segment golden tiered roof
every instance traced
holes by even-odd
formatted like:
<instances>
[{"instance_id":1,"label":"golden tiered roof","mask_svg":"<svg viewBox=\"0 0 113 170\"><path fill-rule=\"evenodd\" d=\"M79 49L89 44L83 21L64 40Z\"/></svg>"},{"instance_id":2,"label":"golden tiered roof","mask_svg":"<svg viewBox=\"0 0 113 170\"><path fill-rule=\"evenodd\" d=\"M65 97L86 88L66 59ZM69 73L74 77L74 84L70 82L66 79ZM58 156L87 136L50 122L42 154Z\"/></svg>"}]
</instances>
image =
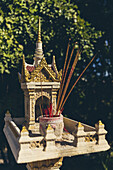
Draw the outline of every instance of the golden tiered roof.
<instances>
[{"instance_id":1,"label":"golden tiered roof","mask_svg":"<svg viewBox=\"0 0 113 170\"><path fill-rule=\"evenodd\" d=\"M43 57L40 63L36 68L32 65L33 66L29 65L26 65L25 62L25 58L23 57L22 73L21 78L21 82L55 82L53 81L57 82L61 81L62 74L62 70L61 69L58 73L56 66L55 59L54 60L54 67L52 64L51 66L47 64L45 57Z\"/></svg>"},{"instance_id":2,"label":"golden tiered roof","mask_svg":"<svg viewBox=\"0 0 113 170\"><path fill-rule=\"evenodd\" d=\"M51 65L48 65L46 61L45 57L43 57L43 53L41 37L41 27L40 18L39 16L39 20L38 37L38 42L36 44L36 48L34 56L35 60L33 61L35 61L33 65L27 64L25 61L25 57L23 56L22 72L21 75L20 82L57 82L61 81L62 75L62 70L59 71L59 73L56 66L55 57L54 55L53 57L53 61ZM39 62L35 63L37 59L37 61ZM41 59L40 57L41 55Z\"/></svg>"}]
</instances>

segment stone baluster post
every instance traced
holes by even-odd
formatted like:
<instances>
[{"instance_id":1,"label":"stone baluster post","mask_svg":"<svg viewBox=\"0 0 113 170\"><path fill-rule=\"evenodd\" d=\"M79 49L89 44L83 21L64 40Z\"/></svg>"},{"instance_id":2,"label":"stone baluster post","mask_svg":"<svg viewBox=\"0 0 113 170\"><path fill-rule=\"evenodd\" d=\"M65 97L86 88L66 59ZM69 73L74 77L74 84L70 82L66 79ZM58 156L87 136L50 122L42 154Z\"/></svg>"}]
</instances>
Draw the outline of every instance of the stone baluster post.
<instances>
[{"instance_id":1,"label":"stone baluster post","mask_svg":"<svg viewBox=\"0 0 113 170\"><path fill-rule=\"evenodd\" d=\"M73 132L74 138L74 144L73 142L74 146L79 147L83 147L81 146L85 147L85 137L84 126L79 122L77 126L75 127L75 131Z\"/></svg>"},{"instance_id":2,"label":"stone baluster post","mask_svg":"<svg viewBox=\"0 0 113 170\"><path fill-rule=\"evenodd\" d=\"M56 137L54 133L54 129L52 128L50 124L49 124L46 130L46 136L44 137L45 145L45 150L47 151L52 149L52 151L54 147L56 150L55 146L55 141Z\"/></svg>"},{"instance_id":3,"label":"stone baluster post","mask_svg":"<svg viewBox=\"0 0 113 170\"><path fill-rule=\"evenodd\" d=\"M29 145L26 145L29 144L29 133L25 126L22 127L21 136L19 140L19 143L21 144L21 148L25 149L25 148L29 148ZM26 143L28 143L26 144ZM26 147L25 146L26 146ZM24 148L25 147L25 148Z\"/></svg>"},{"instance_id":4,"label":"stone baluster post","mask_svg":"<svg viewBox=\"0 0 113 170\"><path fill-rule=\"evenodd\" d=\"M5 123L5 127L4 127L5 129L8 125L8 122L12 120L11 115L9 111L7 111L5 115L5 119L4 117Z\"/></svg>"},{"instance_id":5,"label":"stone baluster post","mask_svg":"<svg viewBox=\"0 0 113 170\"><path fill-rule=\"evenodd\" d=\"M103 145L108 142L106 141L105 137L107 133L108 132L104 129L105 125L100 121L96 124L95 125L97 137L97 142L100 146L101 143Z\"/></svg>"},{"instance_id":6,"label":"stone baluster post","mask_svg":"<svg viewBox=\"0 0 113 170\"><path fill-rule=\"evenodd\" d=\"M21 162L22 161L22 157L24 161L26 155L27 156L29 153L30 155L29 150L30 144L29 133L25 126L22 127L21 135L19 141L20 146L21 150L20 149L19 155L21 158L21 160L17 160Z\"/></svg>"},{"instance_id":7,"label":"stone baluster post","mask_svg":"<svg viewBox=\"0 0 113 170\"><path fill-rule=\"evenodd\" d=\"M30 163L27 164L27 169L30 170L59 170L59 169L62 165L63 158L58 158L54 159L49 159L41 161L34 162ZM45 135L43 144L44 146L44 151L48 152L49 155L49 153L48 151L55 149L56 149L55 142L56 136L54 134L54 129L50 126L52 125L48 125L47 129L46 130L46 135Z\"/></svg>"}]
</instances>

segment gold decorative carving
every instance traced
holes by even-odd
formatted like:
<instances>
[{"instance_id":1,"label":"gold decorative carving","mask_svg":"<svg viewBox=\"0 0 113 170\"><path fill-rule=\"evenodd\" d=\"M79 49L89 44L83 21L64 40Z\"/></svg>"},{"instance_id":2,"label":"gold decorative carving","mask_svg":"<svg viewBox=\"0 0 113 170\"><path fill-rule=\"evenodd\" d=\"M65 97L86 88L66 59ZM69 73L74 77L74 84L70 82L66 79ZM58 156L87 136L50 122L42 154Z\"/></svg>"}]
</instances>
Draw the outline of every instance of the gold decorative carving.
<instances>
[{"instance_id":1,"label":"gold decorative carving","mask_svg":"<svg viewBox=\"0 0 113 170\"><path fill-rule=\"evenodd\" d=\"M62 69L58 72L58 76L57 77L60 82L62 78Z\"/></svg>"},{"instance_id":2,"label":"gold decorative carving","mask_svg":"<svg viewBox=\"0 0 113 170\"><path fill-rule=\"evenodd\" d=\"M52 69L47 63L45 58L43 57L41 61L40 65L38 65L30 74L29 72L26 68L25 63L25 58L23 54L22 74L21 75L21 83L26 81L27 82L49 82L54 81L58 82L61 81L62 75L62 70L59 71L59 73L56 66L55 57L54 55L53 57L53 62L54 72ZM45 71L47 75L47 76L44 74L42 70L46 70Z\"/></svg>"},{"instance_id":3,"label":"gold decorative carving","mask_svg":"<svg viewBox=\"0 0 113 170\"><path fill-rule=\"evenodd\" d=\"M59 162L56 162L54 166L57 167L62 166L63 157L62 157L57 161Z\"/></svg>"},{"instance_id":4,"label":"gold decorative carving","mask_svg":"<svg viewBox=\"0 0 113 170\"><path fill-rule=\"evenodd\" d=\"M52 80L47 79L45 75L41 72L40 72L35 75L34 73L33 77L31 77L30 81L37 82L48 82Z\"/></svg>"},{"instance_id":5,"label":"gold decorative carving","mask_svg":"<svg viewBox=\"0 0 113 170\"><path fill-rule=\"evenodd\" d=\"M25 81L30 82L30 74L26 68L25 71Z\"/></svg>"},{"instance_id":6,"label":"gold decorative carving","mask_svg":"<svg viewBox=\"0 0 113 170\"><path fill-rule=\"evenodd\" d=\"M56 73L50 68L52 67L49 67L47 63L45 58L43 57L39 66L35 67L37 68L30 74L25 68L25 80L28 82L32 82L30 81L37 82L43 82L41 81L46 82L54 80L52 81L58 81L60 80L56 78ZM47 78L42 72L43 68L47 73L48 74L50 74L47 76L51 78ZM59 79L61 76L61 70L58 74Z\"/></svg>"},{"instance_id":7,"label":"gold decorative carving","mask_svg":"<svg viewBox=\"0 0 113 170\"><path fill-rule=\"evenodd\" d=\"M78 123L78 127L83 127L83 126L79 121Z\"/></svg>"},{"instance_id":8,"label":"gold decorative carving","mask_svg":"<svg viewBox=\"0 0 113 170\"><path fill-rule=\"evenodd\" d=\"M96 141L96 138L93 136L90 135L85 137L85 142L91 142Z\"/></svg>"},{"instance_id":9,"label":"gold decorative carving","mask_svg":"<svg viewBox=\"0 0 113 170\"><path fill-rule=\"evenodd\" d=\"M100 119L98 124L100 125L104 125Z\"/></svg>"},{"instance_id":10,"label":"gold decorative carving","mask_svg":"<svg viewBox=\"0 0 113 170\"><path fill-rule=\"evenodd\" d=\"M24 125L22 128L22 131L20 132L28 132L28 131Z\"/></svg>"},{"instance_id":11,"label":"gold decorative carving","mask_svg":"<svg viewBox=\"0 0 113 170\"><path fill-rule=\"evenodd\" d=\"M49 100L50 98L50 94L47 92L43 91L41 92L37 92L35 96L35 101L42 96L44 96L48 98Z\"/></svg>"},{"instance_id":12,"label":"gold decorative carving","mask_svg":"<svg viewBox=\"0 0 113 170\"><path fill-rule=\"evenodd\" d=\"M56 65L55 56L53 56L53 63L52 64L55 71L58 76L58 71Z\"/></svg>"},{"instance_id":13,"label":"gold decorative carving","mask_svg":"<svg viewBox=\"0 0 113 170\"><path fill-rule=\"evenodd\" d=\"M34 92L34 90L32 89L28 89L29 92Z\"/></svg>"},{"instance_id":14,"label":"gold decorative carving","mask_svg":"<svg viewBox=\"0 0 113 170\"><path fill-rule=\"evenodd\" d=\"M30 130L34 130L35 128L35 126L31 124L30 125L28 129Z\"/></svg>"},{"instance_id":15,"label":"gold decorative carving","mask_svg":"<svg viewBox=\"0 0 113 170\"><path fill-rule=\"evenodd\" d=\"M10 115L10 113L8 109L6 113L8 115Z\"/></svg>"},{"instance_id":16,"label":"gold decorative carving","mask_svg":"<svg viewBox=\"0 0 113 170\"><path fill-rule=\"evenodd\" d=\"M29 97L31 98L29 99L34 99L34 95L31 95L31 92Z\"/></svg>"},{"instance_id":17,"label":"gold decorative carving","mask_svg":"<svg viewBox=\"0 0 113 170\"><path fill-rule=\"evenodd\" d=\"M32 98L32 108L31 106L32 112L32 117L34 117L34 100Z\"/></svg>"},{"instance_id":18,"label":"gold decorative carving","mask_svg":"<svg viewBox=\"0 0 113 170\"><path fill-rule=\"evenodd\" d=\"M47 130L53 130L53 129L50 124L49 124L47 128Z\"/></svg>"},{"instance_id":19,"label":"gold decorative carving","mask_svg":"<svg viewBox=\"0 0 113 170\"><path fill-rule=\"evenodd\" d=\"M30 143L30 148L39 148L40 146L40 142L38 141L34 141Z\"/></svg>"}]
</instances>

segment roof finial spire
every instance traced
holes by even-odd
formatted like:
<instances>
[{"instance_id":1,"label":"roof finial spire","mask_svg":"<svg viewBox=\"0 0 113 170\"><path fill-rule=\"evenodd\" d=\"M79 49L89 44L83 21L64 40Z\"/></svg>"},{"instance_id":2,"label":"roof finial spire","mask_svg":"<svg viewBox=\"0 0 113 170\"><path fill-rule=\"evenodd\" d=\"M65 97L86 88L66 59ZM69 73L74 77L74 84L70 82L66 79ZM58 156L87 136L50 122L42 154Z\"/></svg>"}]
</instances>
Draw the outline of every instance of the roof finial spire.
<instances>
[{"instance_id":1,"label":"roof finial spire","mask_svg":"<svg viewBox=\"0 0 113 170\"><path fill-rule=\"evenodd\" d=\"M38 35L38 42L41 42L41 27L40 16L39 18L39 22Z\"/></svg>"},{"instance_id":2,"label":"roof finial spire","mask_svg":"<svg viewBox=\"0 0 113 170\"><path fill-rule=\"evenodd\" d=\"M38 39L36 43L36 48L34 56L35 56L34 59L34 65L36 68L41 61L44 55L43 54L42 44L41 37L41 27L40 16L39 18L39 22L38 35Z\"/></svg>"}]
</instances>

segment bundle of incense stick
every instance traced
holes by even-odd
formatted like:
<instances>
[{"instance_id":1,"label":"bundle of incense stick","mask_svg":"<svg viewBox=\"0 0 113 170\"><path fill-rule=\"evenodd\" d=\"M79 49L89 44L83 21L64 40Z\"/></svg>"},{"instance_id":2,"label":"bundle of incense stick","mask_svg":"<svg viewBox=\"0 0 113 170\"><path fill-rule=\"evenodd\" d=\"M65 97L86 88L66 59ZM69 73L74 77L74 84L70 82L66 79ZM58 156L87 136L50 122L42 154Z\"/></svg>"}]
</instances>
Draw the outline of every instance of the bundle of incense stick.
<instances>
[{"instance_id":1,"label":"bundle of incense stick","mask_svg":"<svg viewBox=\"0 0 113 170\"><path fill-rule=\"evenodd\" d=\"M64 89L61 99L60 104L59 102L58 111L60 109L63 101L68 88L72 75L74 71L76 65L78 61L79 53L80 55L79 51L79 49L75 57L73 64L71 68L71 71L70 72L65 86Z\"/></svg>"},{"instance_id":2,"label":"bundle of incense stick","mask_svg":"<svg viewBox=\"0 0 113 170\"><path fill-rule=\"evenodd\" d=\"M96 56L96 55L92 58L88 65L87 65L83 71L77 79L69 92L66 97L65 97L70 81L75 68L78 61L80 55L82 51L79 49L76 54L75 58L72 65L71 70L67 79L67 80L66 84L65 82L67 74L70 64L73 54L75 48L75 44L72 50L71 54L69 58L68 65L67 63L69 48L69 42L68 45L66 55L64 66L63 71L61 83L59 92L58 96L57 105L57 110L56 115L62 114L61 113L63 109L64 105L66 102L68 98L75 86L82 76L86 70L90 65ZM66 66L67 64L67 68ZM65 83L65 87L64 86Z\"/></svg>"},{"instance_id":3,"label":"bundle of incense stick","mask_svg":"<svg viewBox=\"0 0 113 170\"><path fill-rule=\"evenodd\" d=\"M68 65L67 62L69 49L69 42L68 45L66 55L64 66L63 70L61 83L59 92L58 96L57 105L57 109L59 104L59 103L62 92L66 78L66 77L70 63L72 58L75 46L74 44L74 46L71 53L68 63ZM67 64L67 68L66 65L66 63ZM76 43L75 42L75 44L76 44Z\"/></svg>"},{"instance_id":4,"label":"bundle of incense stick","mask_svg":"<svg viewBox=\"0 0 113 170\"><path fill-rule=\"evenodd\" d=\"M43 109L43 113L42 110L41 105L39 105L40 107L41 115L45 116L46 117L53 117L52 107L52 103L49 103L49 108L47 105L47 108Z\"/></svg>"}]
</instances>

